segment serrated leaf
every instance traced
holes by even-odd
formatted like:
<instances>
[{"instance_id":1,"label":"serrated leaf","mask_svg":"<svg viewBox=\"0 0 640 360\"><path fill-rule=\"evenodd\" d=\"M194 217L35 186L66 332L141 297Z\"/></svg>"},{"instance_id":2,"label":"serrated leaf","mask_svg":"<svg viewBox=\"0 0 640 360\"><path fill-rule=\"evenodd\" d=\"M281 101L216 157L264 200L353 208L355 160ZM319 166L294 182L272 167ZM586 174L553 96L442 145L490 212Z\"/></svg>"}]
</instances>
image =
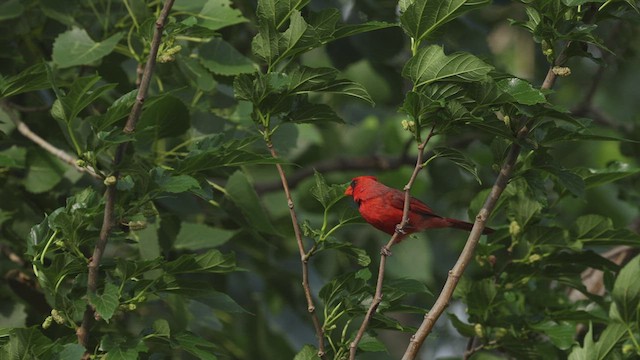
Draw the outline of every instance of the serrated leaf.
<instances>
[{"instance_id":1,"label":"serrated leaf","mask_svg":"<svg viewBox=\"0 0 640 360\"><path fill-rule=\"evenodd\" d=\"M37 194L45 192L50 190L58 184L62 179L66 169L60 161L52 155L42 150L34 149L27 154L27 174L23 181L23 183L27 191Z\"/></svg>"},{"instance_id":2,"label":"serrated leaf","mask_svg":"<svg viewBox=\"0 0 640 360\"><path fill-rule=\"evenodd\" d=\"M94 306L97 313L108 323L112 317L119 305L119 288L114 284L108 281L105 285L105 288L102 294L98 294L90 292L88 294L89 299L90 303Z\"/></svg>"},{"instance_id":3,"label":"serrated leaf","mask_svg":"<svg viewBox=\"0 0 640 360\"><path fill-rule=\"evenodd\" d=\"M583 197L585 192L585 183L581 177L575 173L567 169L563 169L550 166L541 166L537 167L553 175L563 187L577 197Z\"/></svg>"},{"instance_id":4,"label":"serrated leaf","mask_svg":"<svg viewBox=\"0 0 640 360\"><path fill-rule=\"evenodd\" d=\"M60 68L66 68L79 65L91 65L111 53L125 33L117 33L106 39L101 42L96 42L91 39L86 31L77 27L73 27L72 29L58 35L53 45L52 61Z\"/></svg>"},{"instance_id":5,"label":"serrated leaf","mask_svg":"<svg viewBox=\"0 0 640 360\"><path fill-rule=\"evenodd\" d=\"M304 345L302 349L295 355L294 360L321 360L321 359L318 355L318 351L314 346L306 344L307 345Z\"/></svg>"},{"instance_id":6,"label":"serrated leaf","mask_svg":"<svg viewBox=\"0 0 640 360\"><path fill-rule=\"evenodd\" d=\"M170 326L168 321L164 319L158 319L154 321L153 326L152 326L155 333L157 335L165 337L169 337L171 333L170 330Z\"/></svg>"},{"instance_id":7,"label":"serrated leaf","mask_svg":"<svg viewBox=\"0 0 640 360\"><path fill-rule=\"evenodd\" d=\"M180 193L192 190L196 190L201 188L199 182L194 178L190 176L186 175L173 175L163 172L162 173L158 167L154 175L154 180L158 186L158 188L160 191L172 193Z\"/></svg>"},{"instance_id":8,"label":"serrated leaf","mask_svg":"<svg viewBox=\"0 0 640 360\"><path fill-rule=\"evenodd\" d=\"M221 38L214 38L208 43L201 46L199 51L200 55L200 61L204 67L214 73L227 76L245 73L252 73L257 71L257 66L249 59L236 50L235 48Z\"/></svg>"},{"instance_id":9,"label":"serrated leaf","mask_svg":"<svg viewBox=\"0 0 640 360\"><path fill-rule=\"evenodd\" d=\"M447 159L455 163L459 167L473 175L476 180L481 185L481 180L479 177L477 168L473 162L463 153L457 149L441 147L433 148L434 156Z\"/></svg>"},{"instance_id":10,"label":"serrated leaf","mask_svg":"<svg viewBox=\"0 0 640 360\"><path fill-rule=\"evenodd\" d=\"M226 187L227 195L240 209L245 216L245 220L253 229L270 234L278 234L277 230L274 228L268 215L261 205L261 202L253 187L248 181L244 174L240 171L236 171L228 180Z\"/></svg>"},{"instance_id":11,"label":"serrated leaf","mask_svg":"<svg viewBox=\"0 0 640 360\"><path fill-rule=\"evenodd\" d=\"M548 320L540 323L531 325L531 328L541 332L548 336L552 343L561 350L567 350L574 344L575 330L575 324L566 322L558 323L554 321Z\"/></svg>"},{"instance_id":12,"label":"serrated leaf","mask_svg":"<svg viewBox=\"0 0 640 360\"><path fill-rule=\"evenodd\" d=\"M363 351L372 352L376 352L387 351L386 346L381 341L374 337L370 335L365 333L357 347Z\"/></svg>"},{"instance_id":13,"label":"serrated leaf","mask_svg":"<svg viewBox=\"0 0 640 360\"><path fill-rule=\"evenodd\" d=\"M533 105L542 103L546 103L546 99L544 95L540 90L535 88L527 81L517 78L510 78L508 79L503 79L497 82L497 87L502 91L512 96L516 102L526 105Z\"/></svg>"},{"instance_id":14,"label":"serrated leaf","mask_svg":"<svg viewBox=\"0 0 640 360\"><path fill-rule=\"evenodd\" d=\"M402 71L402 75L413 81L416 87L423 86L434 82L446 80L451 81L481 81L486 79L487 75L493 68L478 58L468 53L455 53L451 55L445 55L442 47L435 45L431 45L420 49L416 55L407 62Z\"/></svg>"},{"instance_id":15,"label":"serrated leaf","mask_svg":"<svg viewBox=\"0 0 640 360\"><path fill-rule=\"evenodd\" d=\"M224 229L216 228L204 224L190 223L183 222L181 225L180 230L173 245L177 249L198 250L210 248L219 246L227 242L237 232Z\"/></svg>"},{"instance_id":16,"label":"serrated leaf","mask_svg":"<svg viewBox=\"0 0 640 360\"><path fill-rule=\"evenodd\" d=\"M40 63L32 66L11 77L6 78L0 77L0 97L8 97L27 92L50 88L51 86L48 80L47 74L44 63Z\"/></svg>"},{"instance_id":17,"label":"serrated leaf","mask_svg":"<svg viewBox=\"0 0 640 360\"><path fill-rule=\"evenodd\" d=\"M226 0L208 0L204 5L201 10L196 16L198 20L196 24L210 30L217 30L225 27L242 23L248 21L239 10L235 9L230 6L230 1Z\"/></svg>"},{"instance_id":18,"label":"serrated leaf","mask_svg":"<svg viewBox=\"0 0 640 360\"><path fill-rule=\"evenodd\" d=\"M258 2L256 13L259 23L268 23L275 29L280 29L295 10L299 10L306 6L309 1L307 0L263 0Z\"/></svg>"},{"instance_id":19,"label":"serrated leaf","mask_svg":"<svg viewBox=\"0 0 640 360\"><path fill-rule=\"evenodd\" d=\"M636 256L624 266L617 276L612 293L612 297L616 304L620 315L623 321L630 323L635 322L638 311L638 305L640 302L640 281L637 280L640 275L640 256Z\"/></svg>"},{"instance_id":20,"label":"serrated leaf","mask_svg":"<svg viewBox=\"0 0 640 360\"><path fill-rule=\"evenodd\" d=\"M324 249L332 249L337 250L356 260L357 264L363 267L369 266L371 259L365 250L358 248L354 246L350 243L343 242L339 242L327 240L324 245Z\"/></svg>"},{"instance_id":21,"label":"serrated leaf","mask_svg":"<svg viewBox=\"0 0 640 360\"><path fill-rule=\"evenodd\" d=\"M63 350L59 354L59 360L76 360L82 358L86 350L81 344L68 343L63 346Z\"/></svg>"},{"instance_id":22,"label":"serrated leaf","mask_svg":"<svg viewBox=\"0 0 640 360\"><path fill-rule=\"evenodd\" d=\"M583 175L586 189L588 189L612 182L640 173L640 168L635 168L631 167L626 163L615 163L603 169L590 169L586 170L586 174Z\"/></svg>"},{"instance_id":23,"label":"serrated leaf","mask_svg":"<svg viewBox=\"0 0 640 360\"><path fill-rule=\"evenodd\" d=\"M586 215L578 218L575 223L574 235L577 240L582 242L586 245L592 246L601 245L623 245L638 246L640 243L640 235L637 234L627 229L614 229L611 219L598 215Z\"/></svg>"},{"instance_id":24,"label":"serrated leaf","mask_svg":"<svg viewBox=\"0 0 640 360\"><path fill-rule=\"evenodd\" d=\"M45 354L49 351L52 341L45 336L35 327L30 328L16 328L11 330L8 342L4 343L2 349L0 349L0 355L4 352L8 355L8 360L37 359L46 358Z\"/></svg>"},{"instance_id":25,"label":"serrated leaf","mask_svg":"<svg viewBox=\"0 0 640 360\"><path fill-rule=\"evenodd\" d=\"M217 346L203 338L194 335L190 333L185 332L177 335L171 339L177 343L178 347L189 353L199 359L204 360L217 360L217 357L213 354L217 350Z\"/></svg>"},{"instance_id":26,"label":"serrated leaf","mask_svg":"<svg viewBox=\"0 0 640 360\"><path fill-rule=\"evenodd\" d=\"M235 256L231 254L224 255L219 251L215 249L211 249L204 253L195 255L191 254L182 255L177 259L164 264L164 268L166 272L173 275L178 274L201 273L223 273L233 271L235 270Z\"/></svg>"},{"instance_id":27,"label":"serrated leaf","mask_svg":"<svg viewBox=\"0 0 640 360\"><path fill-rule=\"evenodd\" d=\"M491 2L487 0L417 0L408 5L406 3L400 7L406 7L400 17L400 22L404 31L411 37L418 41L425 39L444 24L452 20L466 12L486 5Z\"/></svg>"},{"instance_id":28,"label":"serrated leaf","mask_svg":"<svg viewBox=\"0 0 640 360\"><path fill-rule=\"evenodd\" d=\"M190 112L186 105L178 98L170 95L156 97L152 103L145 107L138 122L137 129L142 130L147 128L151 128L155 139L180 136L188 131L190 127Z\"/></svg>"},{"instance_id":29,"label":"serrated leaf","mask_svg":"<svg viewBox=\"0 0 640 360\"><path fill-rule=\"evenodd\" d=\"M115 100L108 108L104 116L96 125L99 131L106 129L110 127L127 116L130 112L135 102L138 91L136 90L132 90Z\"/></svg>"},{"instance_id":30,"label":"serrated leaf","mask_svg":"<svg viewBox=\"0 0 640 360\"><path fill-rule=\"evenodd\" d=\"M183 58L181 57L177 59L177 65L181 68L183 73L200 89L207 92L212 90L216 88L217 83L210 72L202 65L198 59L190 58Z\"/></svg>"},{"instance_id":31,"label":"serrated leaf","mask_svg":"<svg viewBox=\"0 0 640 360\"><path fill-rule=\"evenodd\" d=\"M325 209L328 209L344 197L344 187L341 185L336 185L336 184L329 186L326 182L324 178L317 170L314 174L315 183L310 190L313 197L321 203Z\"/></svg>"},{"instance_id":32,"label":"serrated leaf","mask_svg":"<svg viewBox=\"0 0 640 360\"><path fill-rule=\"evenodd\" d=\"M344 122L335 112L332 108L325 104L314 104L305 102L303 103L297 103L295 107L287 116L287 120L296 123L333 122L342 123Z\"/></svg>"},{"instance_id":33,"label":"serrated leaf","mask_svg":"<svg viewBox=\"0 0 640 360\"><path fill-rule=\"evenodd\" d=\"M81 111L106 93L115 87L115 84L111 84L96 86L101 79L98 75L86 77L78 78L72 85L67 94L58 98L60 108L55 112L55 103L52 111L52 115L60 120L68 123L74 120Z\"/></svg>"}]
</instances>

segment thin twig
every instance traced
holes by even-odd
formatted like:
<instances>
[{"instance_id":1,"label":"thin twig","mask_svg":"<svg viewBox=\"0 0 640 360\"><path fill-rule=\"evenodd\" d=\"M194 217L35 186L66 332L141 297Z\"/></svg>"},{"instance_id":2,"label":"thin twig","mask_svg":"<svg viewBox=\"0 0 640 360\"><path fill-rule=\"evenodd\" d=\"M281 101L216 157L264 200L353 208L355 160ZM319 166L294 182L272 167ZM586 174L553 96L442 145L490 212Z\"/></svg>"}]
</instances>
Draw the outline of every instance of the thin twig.
<instances>
[{"instance_id":1,"label":"thin twig","mask_svg":"<svg viewBox=\"0 0 640 360\"><path fill-rule=\"evenodd\" d=\"M87 287L89 293L96 293L98 286L99 266L114 223L114 218L116 194L116 185L119 174L118 167L122 161L129 142L124 142L117 147L113 163L114 167L113 180L108 183L105 193L105 204L103 221L99 237L88 265L88 276ZM175 0L167 0L164 5L157 20L152 41L150 46L150 50L136 99L123 130L124 133L129 134L135 131L135 127L140 115L148 90L155 65L165 23ZM79 344L87 348L89 344L89 328L94 316L94 309L88 304L81 324L76 331Z\"/></svg>"},{"instance_id":2,"label":"thin twig","mask_svg":"<svg viewBox=\"0 0 640 360\"><path fill-rule=\"evenodd\" d=\"M402 359L406 360L415 359L424 341L432 330L437 320L448 306L451 297L464 271L473 257L475 248L478 243L486 222L495 207L499 198L507 185L517 161L521 148L518 142L528 135L532 119L528 119L518 132L498 175L489 194L477 216L464 248L452 270L450 270L444 286L432 308L425 316L417 332L413 335ZM557 77L551 65L541 87L544 90L551 89L556 81ZM554 65L561 66L566 60L565 51L563 51Z\"/></svg>"},{"instance_id":3,"label":"thin twig","mask_svg":"<svg viewBox=\"0 0 640 360\"><path fill-rule=\"evenodd\" d=\"M275 163L287 201L293 228L301 259L302 273L302 284L304 291L307 304L307 309L311 316L318 343L318 356L323 358L325 354L324 339L324 332L317 315L315 311L315 307L310 287L309 280L308 261L310 252L306 253L302 239L302 234L296 214L287 179L281 164ZM267 146L273 158L277 160L278 156L272 144L268 139Z\"/></svg>"},{"instance_id":4,"label":"thin twig","mask_svg":"<svg viewBox=\"0 0 640 360\"><path fill-rule=\"evenodd\" d=\"M396 226L396 231L392 236L388 243L381 249L380 255L381 255L375 292L374 296L361 325L354 339L350 345L350 360L354 360L357 351L357 347L363 336L369 323L381 302L383 297L382 290L386 261L387 257L391 255L390 249L396 242L399 236L403 235L403 229L407 226L409 221L410 195L410 190L417 177L418 173L423 167L422 161L425 147L434 134L436 124L435 121L426 139L418 145L418 154L413 172L407 184L404 188L405 194L402 219L401 223Z\"/></svg>"},{"instance_id":5,"label":"thin twig","mask_svg":"<svg viewBox=\"0 0 640 360\"><path fill-rule=\"evenodd\" d=\"M78 165L78 159L63 150L56 147L35 133L22 121L19 118L10 108L19 109L14 105L10 104L4 100L0 102L0 106L5 109L10 118L15 125L17 130L25 137L62 161L70 165L80 172L84 172L97 179L102 179L102 176L97 173L92 167L88 166L84 167Z\"/></svg>"}]
</instances>

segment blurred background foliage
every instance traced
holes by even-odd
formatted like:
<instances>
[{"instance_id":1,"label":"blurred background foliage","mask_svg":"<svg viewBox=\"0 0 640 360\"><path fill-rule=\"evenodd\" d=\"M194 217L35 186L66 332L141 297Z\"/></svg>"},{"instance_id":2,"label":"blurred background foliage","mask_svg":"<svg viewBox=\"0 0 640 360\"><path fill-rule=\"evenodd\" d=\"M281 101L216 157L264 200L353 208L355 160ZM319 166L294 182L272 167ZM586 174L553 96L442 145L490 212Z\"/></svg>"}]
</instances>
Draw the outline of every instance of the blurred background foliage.
<instances>
[{"instance_id":1,"label":"blurred background foliage","mask_svg":"<svg viewBox=\"0 0 640 360\"><path fill-rule=\"evenodd\" d=\"M117 144L134 139L119 170L118 220L107 250L99 294L114 291L115 300L101 303L109 321L99 321L92 327L90 353L117 358L185 358L292 359L307 344L317 346L300 283L300 261L284 192L249 102L237 100L237 77L272 71L252 53L252 40L260 30L255 1L177 0L161 48L156 73L135 135L123 135L120 130L133 100L139 66L147 57L154 22L162 4L158 1L84 1L10 0L0 3L0 185L0 274L0 346L8 357L79 358L74 329L86 304L85 263L100 230L103 184L42 150L19 131L20 124L107 176L114 171L111 162ZM443 318L423 348L422 358L462 358L465 350L479 346L472 359L521 358L564 358L579 351L587 330L598 335L606 327L615 280L620 268L588 251L604 252L616 244L637 246L640 214L638 69L640 45L635 1L610 3L593 32L613 53L590 44L587 50L593 58L575 57L568 62L572 75L561 78L549 96L555 106L590 124L587 133L612 137L610 141L571 139L544 146L544 156L532 146L523 155L584 176L600 172L604 179L580 191L555 178L543 177L538 198L526 195L525 172L514 179L489 225L498 230L494 238L484 239L451 304L449 318ZM355 34L301 52L291 63L311 67L333 67L340 77L361 84L376 106L346 93L311 92L309 102L329 105L344 122L280 123L272 139L286 173L300 222L319 230L327 213L312 194L320 187L348 183L353 176L369 174L391 187L403 188L413 169L417 152L413 136L400 125L408 117L398 111L412 85L400 72L411 56L410 40L399 26L380 25L399 21L396 1L311 1L301 12L306 19L325 9L338 8L340 23L356 25L377 20L379 29ZM387 265L389 310L371 326L376 329L361 348L361 359L399 358L423 316L419 309L429 309L464 244L466 234L453 230L435 230L413 236L394 248ZM495 1L441 26L425 45L442 44L447 54L464 50L493 65L498 73L509 73L539 87L549 67L538 37L510 22L527 20L527 2ZM466 125L435 137L428 147L443 146L460 150L476 165L480 182L447 159L434 159L420 174L411 193L445 216L473 220L502 161L496 136ZM343 350L362 317L376 277L379 250L389 237L356 219L330 235L332 245L316 253L309 262L310 282L320 318L326 320L328 300L320 290L346 275L352 291L341 300L356 302L331 335ZM572 304L566 288L579 287L579 274L591 264L605 271L603 292ZM639 354L637 311L628 334L611 341L621 359ZM343 198L327 214L332 227L345 213L355 217L355 205ZM578 243L580 231L594 223L605 230L593 245ZM73 44L93 45L102 53L89 60L74 56ZM208 255L221 262L182 268L184 259ZM511 222L518 222L529 238L519 236ZM534 238L552 243L548 248L533 246ZM593 4L561 2L566 8ZM59 115L62 97L71 103ZM52 308L67 316L58 322ZM305 245L310 248L314 236L306 236ZM559 1L537 1L541 6Z\"/></svg>"}]
</instances>

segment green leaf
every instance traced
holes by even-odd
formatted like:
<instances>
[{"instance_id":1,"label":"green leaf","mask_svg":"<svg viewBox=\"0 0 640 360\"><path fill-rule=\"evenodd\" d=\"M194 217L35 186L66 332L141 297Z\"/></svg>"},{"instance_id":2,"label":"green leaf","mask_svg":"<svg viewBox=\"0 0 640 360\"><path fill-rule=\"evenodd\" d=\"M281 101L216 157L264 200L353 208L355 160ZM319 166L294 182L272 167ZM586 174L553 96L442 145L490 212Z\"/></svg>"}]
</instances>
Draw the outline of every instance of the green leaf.
<instances>
[{"instance_id":1,"label":"green leaf","mask_svg":"<svg viewBox=\"0 0 640 360\"><path fill-rule=\"evenodd\" d=\"M226 0L208 0L200 11L196 16L198 20L198 25L211 30L217 30L229 26L249 21L241 15L243 14L239 10L235 9L230 6L230 1Z\"/></svg>"},{"instance_id":2,"label":"green leaf","mask_svg":"<svg viewBox=\"0 0 640 360\"><path fill-rule=\"evenodd\" d=\"M63 350L60 352L59 357L60 360L76 360L82 358L86 350L82 345L73 343L68 343L63 346Z\"/></svg>"},{"instance_id":3,"label":"green leaf","mask_svg":"<svg viewBox=\"0 0 640 360\"><path fill-rule=\"evenodd\" d=\"M48 79L45 64L41 63L32 66L11 77L5 78L0 75L0 97L8 97L27 92L50 88L51 86Z\"/></svg>"},{"instance_id":4,"label":"green leaf","mask_svg":"<svg viewBox=\"0 0 640 360\"><path fill-rule=\"evenodd\" d=\"M258 1L256 13L258 20L260 24L269 24L274 29L279 30L291 16L294 11L302 9L310 1L306 0L261 0L263 1Z\"/></svg>"},{"instance_id":5,"label":"green leaf","mask_svg":"<svg viewBox=\"0 0 640 360\"><path fill-rule=\"evenodd\" d=\"M110 127L122 119L128 116L135 102L138 91L137 90L133 90L123 95L111 103L106 112L104 117L100 118L96 125L98 131L104 130Z\"/></svg>"},{"instance_id":6,"label":"green leaf","mask_svg":"<svg viewBox=\"0 0 640 360\"><path fill-rule=\"evenodd\" d=\"M51 340L45 336L35 327L29 328L20 328L12 329L9 337L9 341L3 345L1 355L3 352L7 354L6 360L37 359L47 358L46 354L48 353L51 346Z\"/></svg>"},{"instance_id":7,"label":"green leaf","mask_svg":"<svg viewBox=\"0 0 640 360\"><path fill-rule=\"evenodd\" d=\"M475 56L465 53L456 53L446 56L442 47L435 45L430 46L421 48L416 55L407 62L402 71L402 75L413 81L416 87L423 86L434 82L446 80L449 81L482 81L486 79L488 74L493 68Z\"/></svg>"},{"instance_id":8,"label":"green leaf","mask_svg":"<svg viewBox=\"0 0 640 360\"><path fill-rule=\"evenodd\" d=\"M260 200L253 187L249 182L244 174L240 171L237 171L229 177L226 187L227 195L238 207L244 215L244 220L254 229L269 234L278 234L277 230L273 227L271 220L262 206Z\"/></svg>"},{"instance_id":9,"label":"green leaf","mask_svg":"<svg viewBox=\"0 0 640 360\"><path fill-rule=\"evenodd\" d=\"M201 188L200 185L196 179L187 175L172 175L167 171L162 168L154 168L151 172L151 174L160 191L172 193L180 193L192 190L196 190Z\"/></svg>"},{"instance_id":10,"label":"green leaf","mask_svg":"<svg viewBox=\"0 0 640 360\"><path fill-rule=\"evenodd\" d=\"M213 76L201 63L199 59L181 57L176 60L183 73L201 90L207 92L214 90L217 84Z\"/></svg>"},{"instance_id":11,"label":"green leaf","mask_svg":"<svg viewBox=\"0 0 640 360\"><path fill-rule=\"evenodd\" d=\"M315 171L314 174L315 184L312 186L310 191L312 196L320 202L325 209L328 209L344 197L344 186L342 185L336 184L329 186L326 182L324 178L321 173Z\"/></svg>"},{"instance_id":12,"label":"green leaf","mask_svg":"<svg viewBox=\"0 0 640 360\"><path fill-rule=\"evenodd\" d=\"M236 50L235 48L225 41L219 38L213 38L210 42L205 44L200 47L200 61L202 65L212 72L221 75L236 75L244 73L252 73L258 71L256 64Z\"/></svg>"},{"instance_id":13,"label":"green leaf","mask_svg":"<svg viewBox=\"0 0 640 360\"><path fill-rule=\"evenodd\" d=\"M17 18L21 16L25 9L20 0L9 0L0 5L0 21L2 21Z\"/></svg>"},{"instance_id":14,"label":"green leaf","mask_svg":"<svg viewBox=\"0 0 640 360\"><path fill-rule=\"evenodd\" d=\"M526 105L533 105L541 103L546 103L546 99L543 93L539 90L535 88L527 81L517 78L509 78L507 79L503 79L497 82L497 85L500 90L512 96L516 102Z\"/></svg>"},{"instance_id":15,"label":"green leaf","mask_svg":"<svg viewBox=\"0 0 640 360\"><path fill-rule=\"evenodd\" d=\"M354 246L354 245L348 242L341 242L329 240L326 240L324 244L324 249L334 249L339 251L345 254L353 259L357 262L359 266L366 267L371 263L371 259L365 250Z\"/></svg>"},{"instance_id":16,"label":"green leaf","mask_svg":"<svg viewBox=\"0 0 640 360\"><path fill-rule=\"evenodd\" d=\"M89 301L95 308L97 313L108 323L111 318L117 309L119 305L119 288L114 284L108 281L105 285L104 293L98 294L90 292L88 293Z\"/></svg>"},{"instance_id":17,"label":"green leaf","mask_svg":"<svg viewBox=\"0 0 640 360\"><path fill-rule=\"evenodd\" d=\"M178 274L201 273L223 273L233 271L235 270L235 256L232 254L224 255L219 251L215 249L212 249L204 253L195 255L191 254L182 255L178 259L165 263L164 266L166 272L173 275Z\"/></svg>"},{"instance_id":18,"label":"green leaf","mask_svg":"<svg viewBox=\"0 0 640 360\"><path fill-rule=\"evenodd\" d=\"M225 243L237 232L208 226L204 224L190 223L182 223L181 225L180 230L173 245L177 249L198 250L220 246Z\"/></svg>"},{"instance_id":19,"label":"green leaf","mask_svg":"<svg viewBox=\"0 0 640 360\"><path fill-rule=\"evenodd\" d=\"M318 351L314 346L307 344L303 346L303 348L296 355L293 360L321 360L321 359L318 355Z\"/></svg>"},{"instance_id":20,"label":"green leaf","mask_svg":"<svg viewBox=\"0 0 640 360\"><path fill-rule=\"evenodd\" d=\"M623 245L638 246L640 243L640 235L637 234L627 229L613 229L613 223L611 219L598 215L586 215L578 218L575 223L575 228L573 232L576 240L590 246L605 245Z\"/></svg>"},{"instance_id":21,"label":"green leaf","mask_svg":"<svg viewBox=\"0 0 640 360\"><path fill-rule=\"evenodd\" d=\"M531 325L531 328L540 331L549 337L552 343L561 350L567 350L574 344L575 330L575 324L566 322L558 323L554 321L548 320L541 323Z\"/></svg>"},{"instance_id":22,"label":"green leaf","mask_svg":"<svg viewBox=\"0 0 640 360\"><path fill-rule=\"evenodd\" d=\"M357 347L363 351L372 352L376 352L387 351L386 346L381 341L374 337L370 335L365 333Z\"/></svg>"},{"instance_id":23,"label":"green leaf","mask_svg":"<svg viewBox=\"0 0 640 360\"><path fill-rule=\"evenodd\" d=\"M407 6L408 2L405 1L401 8L406 6L400 17L400 22L403 29L409 36L418 41L425 39L444 24L452 20L466 12L489 4L490 0L415 0Z\"/></svg>"},{"instance_id":24,"label":"green leaf","mask_svg":"<svg viewBox=\"0 0 640 360\"><path fill-rule=\"evenodd\" d=\"M636 317L638 310L638 305L640 302L640 281L637 280L640 276L640 256L637 256L624 266L617 276L612 293L612 297L616 304L620 315L623 321L630 323L636 321Z\"/></svg>"},{"instance_id":25,"label":"green leaf","mask_svg":"<svg viewBox=\"0 0 640 360\"><path fill-rule=\"evenodd\" d=\"M301 101L296 103L295 107L292 111L288 113L286 119L294 123L303 123L326 122L330 122L345 123L335 112L332 108L325 104L315 104Z\"/></svg>"},{"instance_id":26,"label":"green leaf","mask_svg":"<svg viewBox=\"0 0 640 360\"><path fill-rule=\"evenodd\" d=\"M12 168L21 169L25 168L27 149L23 147L19 147L14 145L9 148L0 152L0 168Z\"/></svg>"},{"instance_id":27,"label":"green leaf","mask_svg":"<svg viewBox=\"0 0 640 360\"><path fill-rule=\"evenodd\" d=\"M468 172L481 184L481 180L479 177L477 168L475 165L465 154L458 150L453 148L439 147L433 149L434 156L444 158L450 160L462 169Z\"/></svg>"},{"instance_id":28,"label":"green leaf","mask_svg":"<svg viewBox=\"0 0 640 360\"><path fill-rule=\"evenodd\" d=\"M34 149L27 154L27 167L28 171L26 177L23 181L25 187L27 191L37 194L49 191L61 181L66 170L62 163L56 158L43 150Z\"/></svg>"},{"instance_id":29,"label":"green leaf","mask_svg":"<svg viewBox=\"0 0 640 360\"><path fill-rule=\"evenodd\" d=\"M632 168L629 164L625 163L616 162L603 169L587 169L583 175L586 189L588 189L612 182L640 173L640 168Z\"/></svg>"},{"instance_id":30,"label":"green leaf","mask_svg":"<svg viewBox=\"0 0 640 360\"><path fill-rule=\"evenodd\" d=\"M96 84L102 79L98 76L90 76L77 79L72 85L67 94L58 98L59 104L57 108L55 104L52 110L52 115L59 120L69 123L75 119L81 111L106 93L115 87L115 84L111 84L96 86Z\"/></svg>"},{"instance_id":31,"label":"green leaf","mask_svg":"<svg viewBox=\"0 0 640 360\"><path fill-rule=\"evenodd\" d=\"M66 68L79 65L92 65L96 62L112 52L125 33L117 33L101 42L96 42L91 39L86 31L77 27L73 27L72 29L58 35L53 45L53 52L52 57L54 64L61 68Z\"/></svg>"},{"instance_id":32,"label":"green leaf","mask_svg":"<svg viewBox=\"0 0 640 360\"><path fill-rule=\"evenodd\" d=\"M139 130L151 128L154 135L154 139L158 139L170 137L177 137L187 132L190 127L190 115L189 110L181 100L171 95L166 95L160 97L149 106L144 109L137 126Z\"/></svg>"},{"instance_id":33,"label":"green leaf","mask_svg":"<svg viewBox=\"0 0 640 360\"><path fill-rule=\"evenodd\" d=\"M563 187L577 197L583 197L586 189L585 184L582 177L571 171L567 169L558 168L553 166L539 166L538 168L543 170L553 175Z\"/></svg>"},{"instance_id":34,"label":"green leaf","mask_svg":"<svg viewBox=\"0 0 640 360\"><path fill-rule=\"evenodd\" d=\"M167 320L163 319L158 319L154 321L153 326L152 325L155 334L161 336L165 337L169 337L171 333L170 328L169 322Z\"/></svg>"},{"instance_id":35,"label":"green leaf","mask_svg":"<svg viewBox=\"0 0 640 360\"><path fill-rule=\"evenodd\" d=\"M217 350L217 346L215 344L208 341L200 337L198 337L190 333L181 333L172 338L177 344L179 348L180 348L201 360L215 360L218 358L212 353Z\"/></svg>"}]
</instances>

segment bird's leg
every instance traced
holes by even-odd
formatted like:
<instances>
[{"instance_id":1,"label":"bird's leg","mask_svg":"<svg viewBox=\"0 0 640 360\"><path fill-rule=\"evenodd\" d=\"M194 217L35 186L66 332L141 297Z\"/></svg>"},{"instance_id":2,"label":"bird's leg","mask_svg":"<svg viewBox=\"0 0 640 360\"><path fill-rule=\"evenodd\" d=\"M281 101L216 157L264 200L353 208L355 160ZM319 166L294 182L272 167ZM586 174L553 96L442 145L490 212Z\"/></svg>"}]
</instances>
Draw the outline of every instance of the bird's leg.
<instances>
[{"instance_id":1,"label":"bird's leg","mask_svg":"<svg viewBox=\"0 0 640 360\"><path fill-rule=\"evenodd\" d=\"M391 256L392 254L391 250L390 249L387 245L384 245L381 249L380 254L383 256Z\"/></svg>"}]
</instances>

